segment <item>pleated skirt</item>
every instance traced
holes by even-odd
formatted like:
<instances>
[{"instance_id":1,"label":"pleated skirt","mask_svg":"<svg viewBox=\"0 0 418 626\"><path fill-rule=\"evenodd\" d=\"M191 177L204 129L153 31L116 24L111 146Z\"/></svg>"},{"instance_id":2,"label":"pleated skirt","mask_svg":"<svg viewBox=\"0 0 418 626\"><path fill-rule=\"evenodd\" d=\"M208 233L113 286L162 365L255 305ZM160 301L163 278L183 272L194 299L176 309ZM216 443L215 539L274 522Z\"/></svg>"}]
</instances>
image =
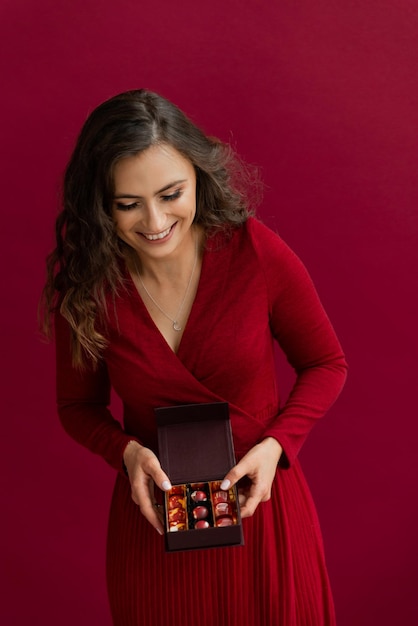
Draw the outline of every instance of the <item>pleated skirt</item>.
<instances>
[{"instance_id":1,"label":"pleated skirt","mask_svg":"<svg viewBox=\"0 0 418 626\"><path fill-rule=\"evenodd\" d=\"M131 498L129 482L120 474L117 478L110 510L107 553L107 578L109 599L114 626L335 626L334 607L326 568L321 534L315 507L299 463L297 461L291 469L277 471L270 501L260 504L254 516L243 520L245 546L230 547L172 553L165 553L164 540L143 517Z\"/></svg>"}]
</instances>

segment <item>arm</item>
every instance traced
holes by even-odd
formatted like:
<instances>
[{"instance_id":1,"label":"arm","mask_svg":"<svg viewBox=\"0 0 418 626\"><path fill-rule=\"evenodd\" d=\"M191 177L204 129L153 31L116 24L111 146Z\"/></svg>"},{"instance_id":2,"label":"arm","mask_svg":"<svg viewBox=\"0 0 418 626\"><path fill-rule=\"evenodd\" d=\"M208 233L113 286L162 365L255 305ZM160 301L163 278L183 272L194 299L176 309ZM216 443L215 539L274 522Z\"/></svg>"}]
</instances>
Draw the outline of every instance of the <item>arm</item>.
<instances>
[{"instance_id":1,"label":"arm","mask_svg":"<svg viewBox=\"0 0 418 626\"><path fill-rule=\"evenodd\" d=\"M110 402L110 383L105 362L101 360L96 371L90 368L88 364L84 370L75 369L72 365L71 358L71 335L70 328L67 322L58 312L55 317L56 369L56 390L58 414L63 427L71 437L91 451L101 456L116 470L123 472L123 453L129 441L134 438L124 432L120 424L111 414L108 407Z\"/></svg>"},{"instance_id":2,"label":"arm","mask_svg":"<svg viewBox=\"0 0 418 626\"><path fill-rule=\"evenodd\" d=\"M280 345L298 377L286 403L275 420L264 433L263 439L246 454L241 460L225 477L224 489L246 476L251 480L249 486L240 493L243 518L252 515L260 502L269 499L272 483L277 467L288 468L295 460L302 445L316 421L323 416L336 399L345 381L347 365L340 345L311 280L303 264L278 236L257 221L251 221L249 228L264 276L268 295L271 332Z\"/></svg>"},{"instance_id":3,"label":"arm","mask_svg":"<svg viewBox=\"0 0 418 626\"><path fill-rule=\"evenodd\" d=\"M333 328L324 310L310 276L301 261L276 234L260 225L264 232L263 248L257 251L262 265L269 297L269 311L271 331L296 373L296 380L290 395L275 421L264 433L265 437L274 437L282 445L284 452L280 461L280 467L287 468L293 463L310 431L317 421L323 416L336 400L345 382L347 371L347 364L340 344Z\"/></svg>"},{"instance_id":4,"label":"arm","mask_svg":"<svg viewBox=\"0 0 418 626\"><path fill-rule=\"evenodd\" d=\"M128 477L131 484L132 498L148 521L161 533L163 532L161 521L154 505L154 483L166 490L171 488L168 477L162 470L158 459L151 450L141 445L136 439L124 432L121 425L111 414L108 407L110 400L110 383L105 362L101 361L96 370L88 367L81 371L73 367L71 361L71 335L69 325L58 312L55 318L56 359L56 383L58 414L63 427L70 436L91 451L101 456L115 469Z\"/></svg>"}]
</instances>

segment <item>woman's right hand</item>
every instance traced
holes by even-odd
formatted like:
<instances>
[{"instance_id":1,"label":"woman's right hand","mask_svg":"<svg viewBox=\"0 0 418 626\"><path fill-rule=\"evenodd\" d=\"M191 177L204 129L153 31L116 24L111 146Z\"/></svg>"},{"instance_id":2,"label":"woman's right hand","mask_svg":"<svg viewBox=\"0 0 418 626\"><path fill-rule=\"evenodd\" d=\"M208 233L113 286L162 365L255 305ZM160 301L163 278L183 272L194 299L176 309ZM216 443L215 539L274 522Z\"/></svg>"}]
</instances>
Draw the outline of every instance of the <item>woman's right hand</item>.
<instances>
[{"instance_id":1,"label":"woman's right hand","mask_svg":"<svg viewBox=\"0 0 418 626\"><path fill-rule=\"evenodd\" d=\"M171 485L170 480L163 470L157 457L150 449L143 446L135 441L131 441L126 447L123 456L124 463L126 467L131 486L131 493L133 501L139 506L141 512L144 516L160 534L164 533L162 521L162 512L158 509L162 508L155 503L154 488L155 485L164 491L171 490Z\"/></svg>"}]
</instances>

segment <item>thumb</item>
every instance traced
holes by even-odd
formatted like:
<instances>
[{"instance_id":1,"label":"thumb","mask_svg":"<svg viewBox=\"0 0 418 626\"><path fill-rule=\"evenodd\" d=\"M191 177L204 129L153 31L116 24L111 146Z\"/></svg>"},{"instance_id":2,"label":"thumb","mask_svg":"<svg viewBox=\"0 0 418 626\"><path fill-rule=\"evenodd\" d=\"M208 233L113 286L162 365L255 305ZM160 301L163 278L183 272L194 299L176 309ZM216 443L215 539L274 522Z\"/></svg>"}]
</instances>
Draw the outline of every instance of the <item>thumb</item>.
<instances>
[{"instance_id":1,"label":"thumb","mask_svg":"<svg viewBox=\"0 0 418 626\"><path fill-rule=\"evenodd\" d=\"M157 486L163 491L169 491L172 487L170 479L160 466L158 466L152 472L151 476L156 486Z\"/></svg>"},{"instance_id":2,"label":"thumb","mask_svg":"<svg viewBox=\"0 0 418 626\"><path fill-rule=\"evenodd\" d=\"M128 473L133 487L135 487L137 483L147 483L146 477L151 478L158 487L163 490L166 491L171 489L171 483L167 475L163 470L159 461L155 454L147 448L142 447L132 453L136 455L133 459L129 459L131 462L131 467L128 467ZM125 463L128 465L128 458Z\"/></svg>"},{"instance_id":3,"label":"thumb","mask_svg":"<svg viewBox=\"0 0 418 626\"><path fill-rule=\"evenodd\" d=\"M238 464L233 467L226 475L223 480L220 486L221 490L227 490L238 482L242 478L247 475L248 470L247 463L242 459Z\"/></svg>"}]
</instances>

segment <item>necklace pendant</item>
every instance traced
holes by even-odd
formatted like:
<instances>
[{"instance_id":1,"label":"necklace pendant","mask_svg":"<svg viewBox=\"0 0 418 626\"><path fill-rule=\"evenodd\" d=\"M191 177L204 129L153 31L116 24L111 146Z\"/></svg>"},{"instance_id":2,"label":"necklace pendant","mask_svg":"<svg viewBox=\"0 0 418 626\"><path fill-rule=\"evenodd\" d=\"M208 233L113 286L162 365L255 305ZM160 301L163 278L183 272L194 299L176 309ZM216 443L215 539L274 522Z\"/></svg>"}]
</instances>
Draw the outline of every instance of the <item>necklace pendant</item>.
<instances>
[{"instance_id":1,"label":"necklace pendant","mask_svg":"<svg viewBox=\"0 0 418 626\"><path fill-rule=\"evenodd\" d=\"M178 332L182 330L182 327L179 325L177 321L173 321L173 329Z\"/></svg>"}]
</instances>

